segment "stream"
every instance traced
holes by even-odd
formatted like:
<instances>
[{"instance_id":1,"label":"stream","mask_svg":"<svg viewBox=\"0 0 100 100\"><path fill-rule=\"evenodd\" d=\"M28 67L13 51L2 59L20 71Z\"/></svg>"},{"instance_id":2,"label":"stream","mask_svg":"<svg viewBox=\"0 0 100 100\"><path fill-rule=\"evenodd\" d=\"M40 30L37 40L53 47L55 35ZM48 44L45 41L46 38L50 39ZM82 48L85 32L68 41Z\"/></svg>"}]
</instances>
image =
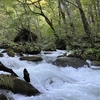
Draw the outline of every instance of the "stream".
<instances>
[{"instance_id":1,"label":"stream","mask_svg":"<svg viewBox=\"0 0 100 100\"><path fill-rule=\"evenodd\" d=\"M56 65L52 65L50 62L55 60L57 56L61 55L66 51L61 50L53 51L53 52L49 54L44 54L43 50L39 55L42 56L43 60L44 61L39 62L21 61L19 60L19 56L16 55L15 57L10 57L5 53L4 52L4 57L0 57L0 61L7 67L13 69L14 72L18 75L20 79L24 80L23 77L23 69L26 68L30 74L30 78L31 82L30 83L41 92L41 94L37 96L30 96L30 97L19 94L14 94L11 92L7 93L10 95L15 99L13 100L100 100L100 70L94 70L90 68L86 67L82 67L77 69L67 66L68 67L57 67ZM0 74L9 74L9 73L1 71L0 70ZM96 66L92 66L90 67L96 68ZM0 51L1 52L2 52L2 48ZM29 56L31 56L30 54ZM100 67L99 65L98 67Z\"/></svg>"}]
</instances>

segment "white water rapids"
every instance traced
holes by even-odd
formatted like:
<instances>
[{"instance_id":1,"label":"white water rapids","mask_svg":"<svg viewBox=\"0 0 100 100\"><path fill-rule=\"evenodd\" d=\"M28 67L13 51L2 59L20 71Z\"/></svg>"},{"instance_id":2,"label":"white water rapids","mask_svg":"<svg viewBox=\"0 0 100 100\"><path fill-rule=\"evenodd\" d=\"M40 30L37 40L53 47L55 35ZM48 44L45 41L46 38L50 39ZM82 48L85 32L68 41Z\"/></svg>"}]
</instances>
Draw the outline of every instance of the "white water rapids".
<instances>
[{"instance_id":1,"label":"white water rapids","mask_svg":"<svg viewBox=\"0 0 100 100\"><path fill-rule=\"evenodd\" d=\"M11 95L14 99L15 100L100 100L100 70L94 70L90 68L84 67L76 69L71 67L58 67L49 63L45 62L47 61L54 60L58 55L62 55L65 51L58 50L54 52L51 53L53 54L43 54L43 51L41 54L44 60L41 62L37 63L26 61L20 61L18 56L14 57L9 57L5 52L4 57L1 57L0 60L6 67L13 69L13 71L19 75L19 78L23 80L23 69L26 68L30 74L31 84L41 92L41 94L37 96L30 96L30 97L19 94L14 94L11 92L8 94ZM5 74L3 71L0 71L0 73L4 73ZM95 65L94 67L96 67Z\"/></svg>"}]
</instances>

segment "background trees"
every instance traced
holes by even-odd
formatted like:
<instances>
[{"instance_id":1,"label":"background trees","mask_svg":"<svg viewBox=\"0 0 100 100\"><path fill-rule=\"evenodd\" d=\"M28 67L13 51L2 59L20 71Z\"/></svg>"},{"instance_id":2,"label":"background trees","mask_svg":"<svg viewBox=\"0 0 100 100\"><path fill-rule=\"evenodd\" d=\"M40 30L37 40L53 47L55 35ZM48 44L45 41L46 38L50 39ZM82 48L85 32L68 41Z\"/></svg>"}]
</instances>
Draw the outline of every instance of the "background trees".
<instances>
[{"instance_id":1,"label":"background trees","mask_svg":"<svg viewBox=\"0 0 100 100\"><path fill-rule=\"evenodd\" d=\"M67 45L77 46L76 45L76 41L78 46L79 43L83 43L83 44L87 42L90 43L90 46L94 46L96 41L97 42L99 41L100 33L100 1L98 0L51 0L12 0L1 0L0 5L1 6L0 11L1 12L0 17L2 21L1 26L2 27L0 32L3 37L6 37L12 40L16 34L17 31L23 28L25 28L37 34L41 40L42 41L44 41L44 38L48 38L47 41L55 41L57 47L61 49L65 49ZM64 45L63 47L59 44L63 44Z\"/></svg>"}]
</instances>

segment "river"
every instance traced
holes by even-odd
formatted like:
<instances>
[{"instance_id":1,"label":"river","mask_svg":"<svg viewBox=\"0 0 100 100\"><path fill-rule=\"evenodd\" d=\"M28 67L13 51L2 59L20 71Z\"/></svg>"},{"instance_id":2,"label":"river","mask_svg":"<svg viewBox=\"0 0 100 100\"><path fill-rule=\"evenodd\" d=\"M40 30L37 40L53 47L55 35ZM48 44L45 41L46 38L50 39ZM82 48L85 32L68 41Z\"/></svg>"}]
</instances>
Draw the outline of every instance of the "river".
<instances>
[{"instance_id":1,"label":"river","mask_svg":"<svg viewBox=\"0 0 100 100\"><path fill-rule=\"evenodd\" d=\"M44 55L43 50L40 55L43 57L43 61L37 63L33 62L25 61L20 61L18 56L17 55L14 57L10 57L5 53L4 52L4 57L1 57L0 60L6 67L11 68L12 68L14 72L16 72L19 76L19 78L23 80L23 69L26 68L30 74L31 84L41 92L41 94L37 96L30 96L30 97L19 94L14 94L11 92L7 93L10 95L15 99L13 100L100 100L100 70L94 70L90 68L86 67L84 67L76 69L69 66L62 68L64 67L58 67L47 62L49 62L55 60L58 55L62 55L65 51L59 50L52 52L52 54L45 54ZM6 72L0 71L0 73L7 74ZM90 66L95 68L97 66ZM0 52L2 51L1 49ZM98 67L100 67L99 65Z\"/></svg>"}]
</instances>

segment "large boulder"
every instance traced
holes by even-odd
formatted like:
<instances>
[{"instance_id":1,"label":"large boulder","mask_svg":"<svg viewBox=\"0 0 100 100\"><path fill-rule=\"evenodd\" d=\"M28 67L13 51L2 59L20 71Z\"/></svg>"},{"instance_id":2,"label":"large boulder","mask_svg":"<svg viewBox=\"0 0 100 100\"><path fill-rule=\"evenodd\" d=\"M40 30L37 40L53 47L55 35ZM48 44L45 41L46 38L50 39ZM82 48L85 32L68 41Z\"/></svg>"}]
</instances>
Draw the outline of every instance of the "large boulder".
<instances>
[{"instance_id":1,"label":"large boulder","mask_svg":"<svg viewBox=\"0 0 100 100\"><path fill-rule=\"evenodd\" d=\"M30 84L13 76L9 75L5 75L1 74L0 77L0 88L2 89L6 89L10 90L14 93L18 93L29 96L33 95L34 96L40 94L40 92L34 87Z\"/></svg>"},{"instance_id":2,"label":"large boulder","mask_svg":"<svg viewBox=\"0 0 100 100\"><path fill-rule=\"evenodd\" d=\"M82 66L87 65L89 68L89 64L85 61L75 58L69 57L60 57L56 59L53 63L54 65L64 67L71 66L75 68L84 67Z\"/></svg>"}]
</instances>

